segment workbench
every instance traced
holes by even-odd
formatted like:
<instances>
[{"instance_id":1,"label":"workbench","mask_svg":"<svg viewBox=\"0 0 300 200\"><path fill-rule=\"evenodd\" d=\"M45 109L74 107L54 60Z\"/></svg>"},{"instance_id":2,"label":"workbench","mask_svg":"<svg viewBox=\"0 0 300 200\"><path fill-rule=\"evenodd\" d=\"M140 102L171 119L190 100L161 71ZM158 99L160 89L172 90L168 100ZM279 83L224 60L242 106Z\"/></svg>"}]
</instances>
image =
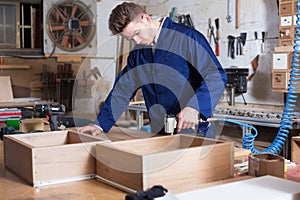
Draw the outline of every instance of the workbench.
<instances>
[{"instance_id":1,"label":"workbench","mask_svg":"<svg viewBox=\"0 0 300 200\"><path fill-rule=\"evenodd\" d=\"M127 193L101 182L96 179L93 179L53 185L37 187L33 187L23 180L14 174L9 170L5 168L4 164L3 141L0 141L0 193L1 199L10 200L40 199L73 200L91 199L110 200L124 200ZM151 137L150 133L136 131L118 127L113 127L112 130L115 134L107 134L108 138L113 141L128 140L138 138ZM211 187L217 185L250 179L253 178L248 176L236 176L236 177L224 180L198 185L193 188L186 189L178 188L179 193L187 191L198 190L196 189ZM294 169L293 174L300 176ZM294 175L293 180L297 179ZM156 136L160 138L164 136Z\"/></svg>"}]
</instances>

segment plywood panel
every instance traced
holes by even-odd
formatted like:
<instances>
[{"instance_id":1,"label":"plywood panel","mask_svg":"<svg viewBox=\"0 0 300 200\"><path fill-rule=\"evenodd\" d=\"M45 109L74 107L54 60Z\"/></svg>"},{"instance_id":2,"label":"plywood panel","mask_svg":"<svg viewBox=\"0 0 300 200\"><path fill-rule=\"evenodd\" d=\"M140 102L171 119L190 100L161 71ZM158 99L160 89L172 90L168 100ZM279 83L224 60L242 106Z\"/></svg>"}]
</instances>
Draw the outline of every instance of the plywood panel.
<instances>
[{"instance_id":1,"label":"plywood panel","mask_svg":"<svg viewBox=\"0 0 300 200\"><path fill-rule=\"evenodd\" d=\"M11 81L9 76L0 76L0 89L1 93L0 98L0 102L12 102L13 100L13 95L12 90Z\"/></svg>"}]
</instances>

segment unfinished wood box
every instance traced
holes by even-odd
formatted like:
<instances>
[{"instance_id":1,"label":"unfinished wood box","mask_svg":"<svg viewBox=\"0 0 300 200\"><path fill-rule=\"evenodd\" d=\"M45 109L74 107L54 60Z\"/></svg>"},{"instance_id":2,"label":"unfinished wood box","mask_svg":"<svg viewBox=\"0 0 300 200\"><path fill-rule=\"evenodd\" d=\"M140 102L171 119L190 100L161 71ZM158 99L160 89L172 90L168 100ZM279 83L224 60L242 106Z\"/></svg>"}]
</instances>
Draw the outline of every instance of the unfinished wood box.
<instances>
[{"instance_id":1,"label":"unfinished wood box","mask_svg":"<svg viewBox=\"0 0 300 200\"><path fill-rule=\"evenodd\" d=\"M265 153L261 154L253 154L249 155L248 164L248 174L251 176L261 176L270 175L282 178L284 178L284 158L278 155L273 154L269 153Z\"/></svg>"},{"instance_id":2,"label":"unfinished wood box","mask_svg":"<svg viewBox=\"0 0 300 200\"><path fill-rule=\"evenodd\" d=\"M148 189L154 185L162 185L166 188L175 191L176 188L194 186L200 184L229 178L233 176L234 150L233 142L229 142L186 135L174 135L170 136L155 137L144 139L139 139L127 141L111 142L96 145L96 175L97 179L110 184L126 191L136 191Z\"/></svg>"},{"instance_id":3,"label":"unfinished wood box","mask_svg":"<svg viewBox=\"0 0 300 200\"><path fill-rule=\"evenodd\" d=\"M292 136L291 147L292 149L291 154L291 158L292 162L294 162L298 164L300 164L300 136L294 136L293 138Z\"/></svg>"},{"instance_id":4,"label":"unfinished wood box","mask_svg":"<svg viewBox=\"0 0 300 200\"><path fill-rule=\"evenodd\" d=\"M65 182L95 178L96 169L95 154L96 143L106 142L86 134L82 134L71 131L54 131L52 132L44 132L13 135L4 135L4 166L14 172L15 174L29 183L33 186L39 186Z\"/></svg>"}]
</instances>

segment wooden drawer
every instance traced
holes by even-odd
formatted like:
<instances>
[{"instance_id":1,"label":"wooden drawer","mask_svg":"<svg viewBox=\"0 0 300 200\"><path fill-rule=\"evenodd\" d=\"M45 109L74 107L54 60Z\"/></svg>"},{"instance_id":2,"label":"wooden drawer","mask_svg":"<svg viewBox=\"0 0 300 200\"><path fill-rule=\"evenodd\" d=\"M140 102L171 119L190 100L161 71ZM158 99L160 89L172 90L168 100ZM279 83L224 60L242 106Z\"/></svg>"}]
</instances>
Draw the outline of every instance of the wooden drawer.
<instances>
[{"instance_id":1,"label":"wooden drawer","mask_svg":"<svg viewBox=\"0 0 300 200\"><path fill-rule=\"evenodd\" d=\"M5 167L14 172L15 174L29 183L33 186L39 186L82 180L91 178L95 178L95 168L96 164L95 157L95 151L96 143L101 142L107 142L92 136L71 131L51 131L53 132L30 133L26 134L6 135L4 137L4 159Z\"/></svg>"},{"instance_id":2,"label":"wooden drawer","mask_svg":"<svg viewBox=\"0 0 300 200\"><path fill-rule=\"evenodd\" d=\"M281 27L280 30L280 39L294 39L295 29L295 27L293 26L289 26L291 27Z\"/></svg>"},{"instance_id":3,"label":"wooden drawer","mask_svg":"<svg viewBox=\"0 0 300 200\"><path fill-rule=\"evenodd\" d=\"M280 9L279 11L280 15L286 15L291 14L293 13L295 9L294 8L294 4L295 6L294 2L288 2L284 3L281 3L280 5Z\"/></svg>"},{"instance_id":4,"label":"wooden drawer","mask_svg":"<svg viewBox=\"0 0 300 200\"><path fill-rule=\"evenodd\" d=\"M279 46L294 46L294 39L280 39L279 42Z\"/></svg>"},{"instance_id":5,"label":"wooden drawer","mask_svg":"<svg viewBox=\"0 0 300 200\"><path fill-rule=\"evenodd\" d=\"M287 89L288 85L289 77L289 73L287 72L277 72L273 71L272 74L272 88L277 89Z\"/></svg>"},{"instance_id":6,"label":"wooden drawer","mask_svg":"<svg viewBox=\"0 0 300 200\"><path fill-rule=\"evenodd\" d=\"M294 54L290 53L273 53L273 62L272 67L273 65L273 70L286 70L291 68L292 62L292 55Z\"/></svg>"},{"instance_id":7,"label":"wooden drawer","mask_svg":"<svg viewBox=\"0 0 300 200\"><path fill-rule=\"evenodd\" d=\"M96 171L98 180L111 184L124 190L132 190L136 191L148 189L154 185L162 185L172 191L184 186L195 186L199 184L221 180L229 178L233 176L233 143L230 142L186 135L171 135L169 136L164 136L126 141L97 144L96 149L97 167Z\"/></svg>"}]
</instances>

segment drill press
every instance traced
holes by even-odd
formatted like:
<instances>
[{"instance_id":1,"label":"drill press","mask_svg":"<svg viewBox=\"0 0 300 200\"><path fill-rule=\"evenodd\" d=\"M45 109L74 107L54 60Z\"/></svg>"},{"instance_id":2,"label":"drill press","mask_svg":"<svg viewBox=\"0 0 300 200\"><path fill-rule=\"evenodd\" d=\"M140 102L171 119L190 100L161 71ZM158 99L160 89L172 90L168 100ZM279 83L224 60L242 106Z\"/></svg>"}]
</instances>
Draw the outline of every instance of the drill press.
<instances>
[{"instance_id":1,"label":"drill press","mask_svg":"<svg viewBox=\"0 0 300 200\"><path fill-rule=\"evenodd\" d=\"M225 69L226 70L227 78L228 78L227 82L226 87L229 91L230 98L229 103L230 106L234 106L235 104L235 97L241 94L245 104L246 105L247 104L244 98L243 93L246 93L247 91L247 77L249 73L249 69L247 68L239 68L234 67Z\"/></svg>"}]
</instances>

